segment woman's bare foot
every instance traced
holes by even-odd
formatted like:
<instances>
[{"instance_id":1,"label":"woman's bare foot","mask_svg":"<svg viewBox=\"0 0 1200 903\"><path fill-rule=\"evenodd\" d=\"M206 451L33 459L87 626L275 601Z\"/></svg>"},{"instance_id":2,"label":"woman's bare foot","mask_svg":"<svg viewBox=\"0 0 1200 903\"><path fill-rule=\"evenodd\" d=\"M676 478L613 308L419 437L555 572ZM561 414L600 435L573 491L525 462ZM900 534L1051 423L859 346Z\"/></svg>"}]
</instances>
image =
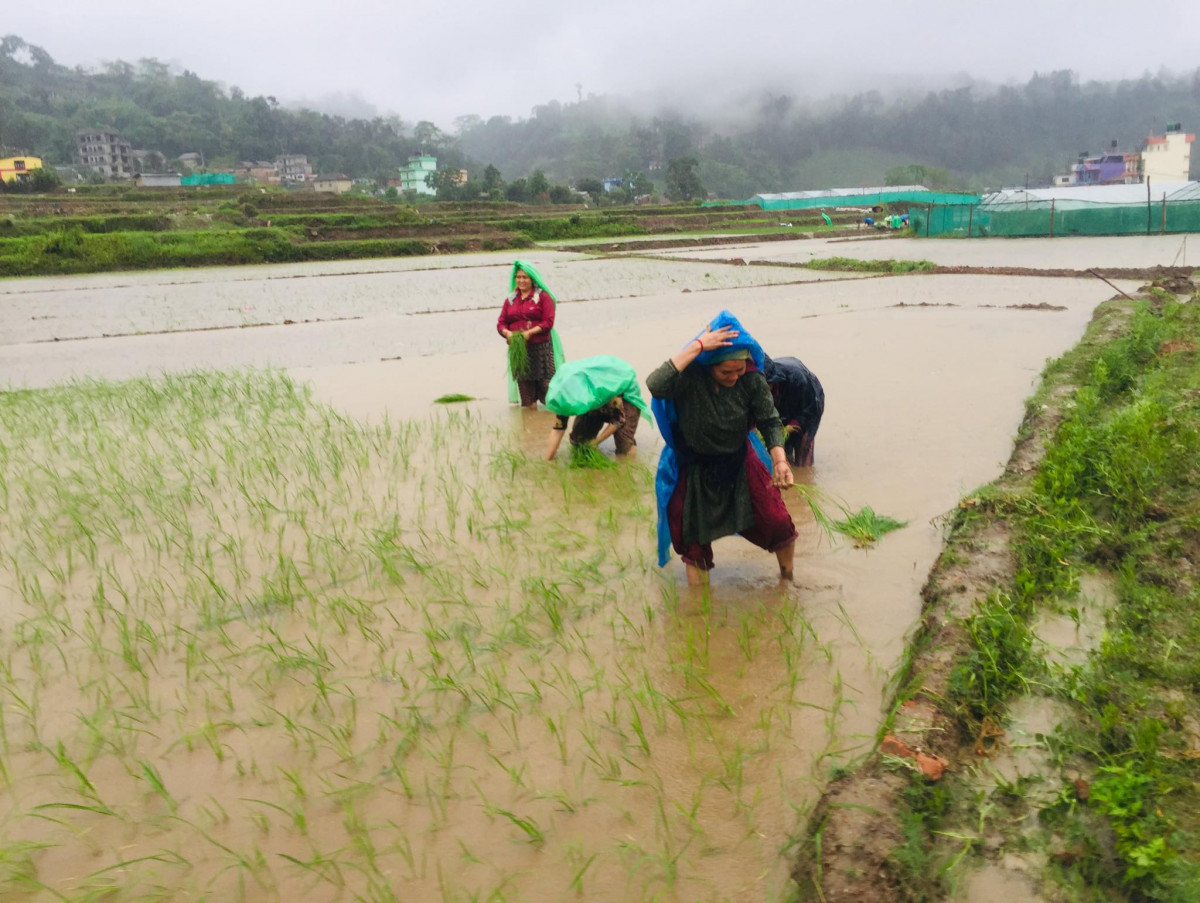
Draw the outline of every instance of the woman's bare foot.
<instances>
[{"instance_id":1,"label":"woman's bare foot","mask_svg":"<svg viewBox=\"0 0 1200 903\"><path fill-rule=\"evenodd\" d=\"M693 565L689 564L685 564L688 585L695 586L706 585L708 582L708 572Z\"/></svg>"}]
</instances>

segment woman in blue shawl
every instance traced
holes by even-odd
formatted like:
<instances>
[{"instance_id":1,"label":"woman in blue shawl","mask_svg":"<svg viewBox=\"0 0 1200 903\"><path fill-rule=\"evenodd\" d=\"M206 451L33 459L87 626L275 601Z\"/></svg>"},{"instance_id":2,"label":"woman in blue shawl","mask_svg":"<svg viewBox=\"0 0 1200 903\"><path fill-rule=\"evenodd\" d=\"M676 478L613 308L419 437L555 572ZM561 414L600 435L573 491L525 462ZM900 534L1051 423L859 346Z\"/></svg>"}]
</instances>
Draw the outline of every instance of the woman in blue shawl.
<instances>
[{"instance_id":1,"label":"woman in blue shawl","mask_svg":"<svg viewBox=\"0 0 1200 903\"><path fill-rule=\"evenodd\" d=\"M667 445L660 456L656 485L659 511L659 561L664 566L672 545L686 564L689 584L704 583L713 564L711 541L734 533L777 555L781 579L792 580L796 530L779 491L795 482L783 446L783 428L763 373L764 356L761 347L729 311L723 311L706 329L646 378L656 419ZM761 432L767 449L757 442L754 430Z\"/></svg>"}]
</instances>

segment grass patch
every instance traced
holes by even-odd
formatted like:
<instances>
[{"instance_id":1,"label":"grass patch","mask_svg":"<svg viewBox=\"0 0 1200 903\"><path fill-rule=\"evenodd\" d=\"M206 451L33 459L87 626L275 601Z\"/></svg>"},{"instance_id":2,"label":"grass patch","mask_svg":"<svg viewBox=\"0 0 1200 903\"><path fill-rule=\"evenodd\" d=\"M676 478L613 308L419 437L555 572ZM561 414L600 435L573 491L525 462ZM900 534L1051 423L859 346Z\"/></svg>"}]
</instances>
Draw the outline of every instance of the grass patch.
<instances>
[{"instance_id":1,"label":"grass patch","mask_svg":"<svg viewBox=\"0 0 1200 903\"><path fill-rule=\"evenodd\" d=\"M930 261L922 260L915 261L890 259L884 260L864 260L840 257L812 259L805 264L807 268L819 270L881 273L900 274L927 271L935 268L936 264Z\"/></svg>"},{"instance_id":2,"label":"grass patch","mask_svg":"<svg viewBox=\"0 0 1200 903\"><path fill-rule=\"evenodd\" d=\"M1033 478L1010 474L958 519L1004 521L1012 538L1014 582L996 589L960 622L965 641L950 673L945 710L985 750L988 738L1002 736L1007 709L1021 695L1049 695L1067 708L1064 720L1035 743L1046 750L1047 767L1029 779L1049 788L1032 805L1039 829L1033 834L1012 829L1005 842L1020 850L1046 850L1048 875L1071 899L1200 900L1200 806L1193 725L1200 722L1200 622L1195 615L1200 599L1193 563L1200 558L1200 367L1195 349L1200 339L1200 306L1157 297L1147 302L1110 302L1100 310L1081 345L1049 366L1029 416L1039 418L1044 403L1059 409L1043 457ZM1089 574L1103 575L1114 596L1103 626L1103 639L1082 663L1063 665L1039 655L1032 626L1042 615L1084 617L1079 587ZM942 829L946 838L979 837L998 800L1015 801L1013 786L999 782L994 793L952 781L954 817ZM999 821L990 830L1010 830Z\"/></svg>"},{"instance_id":3,"label":"grass patch","mask_svg":"<svg viewBox=\"0 0 1200 903\"><path fill-rule=\"evenodd\" d=\"M164 232L130 231L93 234L78 225L45 233L0 239L0 277L209 266L413 256L452 251L466 251L472 243L487 250L527 247L532 243L524 236L480 238L457 237L448 239L386 238L326 241L306 239L300 227L286 228L214 229Z\"/></svg>"}]
</instances>

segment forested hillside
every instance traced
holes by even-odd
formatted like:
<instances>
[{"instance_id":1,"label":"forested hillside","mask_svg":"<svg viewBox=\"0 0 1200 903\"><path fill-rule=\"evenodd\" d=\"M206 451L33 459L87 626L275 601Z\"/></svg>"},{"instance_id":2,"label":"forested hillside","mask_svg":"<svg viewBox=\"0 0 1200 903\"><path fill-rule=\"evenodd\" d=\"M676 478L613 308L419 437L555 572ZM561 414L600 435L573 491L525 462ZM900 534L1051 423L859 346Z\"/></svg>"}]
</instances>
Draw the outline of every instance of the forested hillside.
<instances>
[{"instance_id":1,"label":"forested hillside","mask_svg":"<svg viewBox=\"0 0 1200 903\"><path fill-rule=\"evenodd\" d=\"M701 161L700 174L706 188L724 197L746 197L758 191L882 184L889 169L919 164L936 187L975 189L1010 184L1046 182L1084 151L1101 152L1115 139L1123 150L1138 150L1149 133L1161 134L1168 122L1182 122L1188 131L1200 130L1200 70L1183 76L1147 76L1135 81L1081 83L1067 71L1034 76L1024 86L973 86L887 102L877 91L831 102L816 110L785 95L768 95L739 112L736 124L715 114L704 120L662 114L640 119L606 98L565 105L552 103L536 108L531 119L514 122L498 117L483 122L473 117L462 119L461 147L469 156L488 159L505 173L540 167L552 178L657 170L673 158L690 154ZM1200 152L1193 157L1193 174L1200 172Z\"/></svg>"},{"instance_id":2,"label":"forested hillside","mask_svg":"<svg viewBox=\"0 0 1200 903\"><path fill-rule=\"evenodd\" d=\"M319 171L377 178L395 177L395 167L418 150L436 151L448 166L463 162L454 142L443 142L437 130L427 123L419 129L406 130L398 119L347 120L307 110L283 109L273 97L248 97L236 87L228 89L188 71L176 75L156 59L144 59L135 64L118 61L92 72L59 66L45 50L11 35L0 40L0 146L40 155L50 162L69 163L75 159L76 130L111 126L136 148L159 151L169 159L188 152L201 152L211 168L231 167L239 160L271 159L286 152L306 153Z\"/></svg>"},{"instance_id":3,"label":"forested hillside","mask_svg":"<svg viewBox=\"0 0 1200 903\"><path fill-rule=\"evenodd\" d=\"M168 157L197 150L213 168L288 152L308 153L318 170L383 179L415 151L436 153L442 166L480 171L492 163L508 182L540 171L557 183L642 172L661 186L671 159L696 158L705 190L721 197L745 197L759 191L880 184L887 179L923 181L933 187L973 189L1047 180L1083 151L1098 152L1115 139L1123 150L1137 150L1148 134L1162 132L1167 122L1182 122L1186 130L1200 130L1200 70L1182 75L1160 74L1123 82L1082 82L1066 70L1035 76L1021 86L976 85L909 98L887 99L875 91L811 106L785 94L761 95L734 113L720 110L685 116L665 108L652 115L640 114L621 98L593 97L566 104L552 101L535 109L529 118L460 116L453 136L426 122L409 125L395 117L360 120L284 108L271 97L250 97L189 72L177 74L155 59L110 63L98 72L57 65L47 52L11 35L0 41L0 146L40 154L53 163L73 161L76 129L111 126L138 148L160 151ZM1199 153L1193 160L1193 178L1200 170Z\"/></svg>"}]
</instances>

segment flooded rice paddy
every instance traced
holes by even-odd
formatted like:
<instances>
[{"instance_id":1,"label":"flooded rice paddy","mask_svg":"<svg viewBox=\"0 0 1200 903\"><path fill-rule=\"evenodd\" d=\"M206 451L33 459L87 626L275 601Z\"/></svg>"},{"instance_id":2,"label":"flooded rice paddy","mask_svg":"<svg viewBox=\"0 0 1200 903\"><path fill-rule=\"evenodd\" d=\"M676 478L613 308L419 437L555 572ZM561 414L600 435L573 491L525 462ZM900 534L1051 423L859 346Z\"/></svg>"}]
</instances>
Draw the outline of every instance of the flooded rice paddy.
<instances>
[{"instance_id":1,"label":"flooded rice paddy","mask_svg":"<svg viewBox=\"0 0 1200 903\"><path fill-rule=\"evenodd\" d=\"M440 266L418 266L416 261L403 259L390 268L372 260L351 269L344 261L333 267L287 266L282 272L270 267L220 268L224 280L205 270L179 270L139 275L133 280L120 276L11 280L0 285L4 313L0 328L3 345L158 332L229 328L293 322L421 314L472 309L495 310L505 294L512 255L472 255L467 264L448 274L444 257L432 260ZM565 302L644 296L661 292L690 292L849 277L856 274L823 274L777 268L721 268L717 271L688 262L581 258L575 255L547 256L544 252L531 254L532 261Z\"/></svg>"},{"instance_id":2,"label":"flooded rice paddy","mask_svg":"<svg viewBox=\"0 0 1200 903\"><path fill-rule=\"evenodd\" d=\"M889 678L919 611L919 590L940 547L939 517L1004 465L1025 399L1046 359L1071 347L1108 287L1097 281L926 276L801 284L746 284L745 274L771 269L533 256L563 300L558 321L568 356L618 353L645 375L722 308L734 310L770 353L799 355L823 380L828 399L813 466L797 477L855 509L865 504L909 524L868 552L821 535L797 494L788 501L801 533L795 586L777 583L773 559L734 538L717 542L713 587L688 589L679 563L655 567L652 471L658 438L644 421L636 459L610 472L581 472L538 460L551 415L510 410L503 397L503 345L493 330L508 263L478 256L438 272L439 297L492 300L480 308L422 314L432 282L412 261L387 270L391 307L362 309L362 320L50 343L9 341L14 294L26 304L38 281L4 284L0 384L54 386L74 376L153 379L11 393L0 407L0 842L6 851L0 891L47 899L446 900L776 900L787 890L788 853L829 770L870 749ZM149 327L192 316L184 287L153 281L163 306L147 303L140 276L125 294L101 276L101 302L76 280L84 333L133 315ZM324 266L287 280L273 316L346 310L330 283L376 276L322 276ZM200 272L211 295L241 291L244 269ZM447 411L432 399L457 391L480 399ZM249 282L270 296L275 279ZM783 267L763 282L791 282Z\"/></svg>"},{"instance_id":3,"label":"flooded rice paddy","mask_svg":"<svg viewBox=\"0 0 1200 903\"><path fill-rule=\"evenodd\" d=\"M748 262L769 261L784 263L806 263L814 259L840 256L866 260L928 260L942 266L1021 267L1037 269L1146 268L1157 266L1200 266L1200 237L1193 235L1118 236L990 239L907 239L863 232L860 237L738 244L704 249L660 252L672 257L722 260L740 256Z\"/></svg>"}]
</instances>

